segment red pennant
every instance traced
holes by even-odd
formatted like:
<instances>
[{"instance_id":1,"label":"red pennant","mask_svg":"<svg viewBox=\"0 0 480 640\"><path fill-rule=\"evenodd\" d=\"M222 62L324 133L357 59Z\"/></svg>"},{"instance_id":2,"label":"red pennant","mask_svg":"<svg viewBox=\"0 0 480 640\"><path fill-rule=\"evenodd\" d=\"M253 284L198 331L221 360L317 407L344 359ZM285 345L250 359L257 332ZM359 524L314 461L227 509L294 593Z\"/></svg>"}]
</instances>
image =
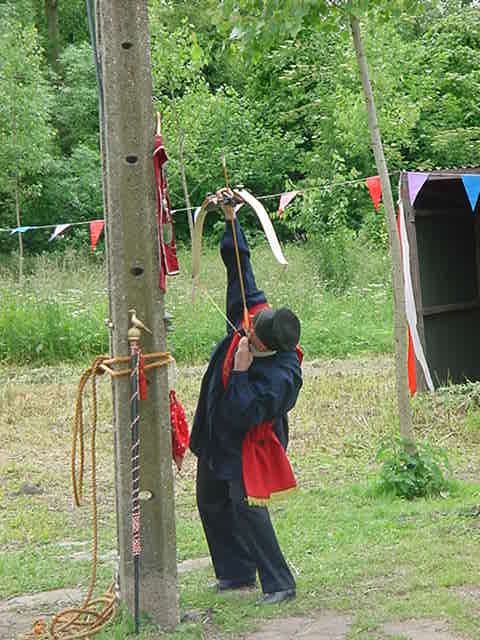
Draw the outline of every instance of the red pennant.
<instances>
[{"instance_id":1,"label":"red pennant","mask_svg":"<svg viewBox=\"0 0 480 640\"><path fill-rule=\"evenodd\" d=\"M379 176L373 176L366 179L366 184L370 194L373 203L376 210L378 211L380 203L382 198L382 194L381 181Z\"/></svg>"},{"instance_id":2,"label":"red pennant","mask_svg":"<svg viewBox=\"0 0 480 640\"><path fill-rule=\"evenodd\" d=\"M95 250L96 245L101 234L103 230L105 224L103 220L97 220L90 222L90 240L92 251Z\"/></svg>"}]
</instances>

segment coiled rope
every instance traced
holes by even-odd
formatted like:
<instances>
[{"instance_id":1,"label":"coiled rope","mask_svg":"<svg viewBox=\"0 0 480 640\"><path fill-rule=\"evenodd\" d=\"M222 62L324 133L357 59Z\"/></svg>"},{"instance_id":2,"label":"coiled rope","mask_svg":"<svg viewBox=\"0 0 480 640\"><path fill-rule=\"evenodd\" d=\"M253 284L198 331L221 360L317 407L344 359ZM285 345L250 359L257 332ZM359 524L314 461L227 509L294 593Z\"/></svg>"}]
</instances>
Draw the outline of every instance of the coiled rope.
<instances>
[{"instance_id":1,"label":"coiled rope","mask_svg":"<svg viewBox=\"0 0 480 640\"><path fill-rule=\"evenodd\" d=\"M82 604L78 607L67 608L54 615L48 627L43 618L35 621L31 632L23 636L25 640L78 640L91 637L102 630L112 619L116 611L116 582L114 578L103 595L93 598L97 575L98 551L98 523L96 461L97 396L96 378L106 372L113 378L129 375L130 369L115 370L111 368L117 364L124 365L130 361L129 357L110 358L109 356L100 356L95 358L91 366L85 370L81 376L77 390L72 435L71 462L71 473L74 499L76 506L80 506L83 498L84 469L85 465L84 395L87 384L91 382L90 433L91 494L92 526L92 568L88 590ZM144 354L145 361L155 360L144 366L145 370L164 366L174 360L168 352Z\"/></svg>"}]
</instances>

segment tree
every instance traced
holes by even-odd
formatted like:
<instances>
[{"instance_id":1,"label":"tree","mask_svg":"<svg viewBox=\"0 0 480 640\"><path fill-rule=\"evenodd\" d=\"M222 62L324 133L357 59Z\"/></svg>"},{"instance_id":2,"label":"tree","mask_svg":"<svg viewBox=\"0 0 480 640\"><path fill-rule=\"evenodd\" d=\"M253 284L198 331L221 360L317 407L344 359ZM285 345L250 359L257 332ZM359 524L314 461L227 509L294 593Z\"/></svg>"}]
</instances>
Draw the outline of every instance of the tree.
<instances>
[{"instance_id":1,"label":"tree","mask_svg":"<svg viewBox=\"0 0 480 640\"><path fill-rule=\"evenodd\" d=\"M3 54L0 63L0 93L2 97L0 104L0 133L2 152L0 158L0 188L9 216L13 211L17 228L22 225L22 207L33 195L41 190L41 175L51 158L54 131L50 121L50 113L52 105L52 93L46 80L42 66L42 54L34 27L25 27L14 17L9 17L0 24L0 44ZM19 277L21 282L23 275L23 244L22 233L18 233L19 253ZM8 227L14 220L9 217L9 223L5 220Z\"/></svg>"},{"instance_id":2,"label":"tree","mask_svg":"<svg viewBox=\"0 0 480 640\"><path fill-rule=\"evenodd\" d=\"M58 6L58 0L45 0L45 12L48 36L48 45L47 50L49 63L54 71L58 73L59 69L60 41Z\"/></svg>"},{"instance_id":3,"label":"tree","mask_svg":"<svg viewBox=\"0 0 480 640\"><path fill-rule=\"evenodd\" d=\"M335 24L333 17L334 10L340 10L347 18L351 28L368 114L368 122L377 169L381 179L384 205L389 233L392 264L392 278L394 294L395 363L400 430L409 448L414 447L406 368L407 356L406 323L403 276L401 265L399 240L396 229L393 197L376 112L367 63L365 56L358 17L367 6L385 8L381 2L362 0L328 1L312 3L307 0L266 0L259 6L255 0L242 0L228 3L228 11L236 16L237 22L231 35L235 37L244 38L254 54L258 51L259 43L269 46L275 39L284 34L293 37L306 25L310 27L313 23L319 29L330 31ZM404 3L400 0L390 3L388 11L396 10Z\"/></svg>"}]
</instances>

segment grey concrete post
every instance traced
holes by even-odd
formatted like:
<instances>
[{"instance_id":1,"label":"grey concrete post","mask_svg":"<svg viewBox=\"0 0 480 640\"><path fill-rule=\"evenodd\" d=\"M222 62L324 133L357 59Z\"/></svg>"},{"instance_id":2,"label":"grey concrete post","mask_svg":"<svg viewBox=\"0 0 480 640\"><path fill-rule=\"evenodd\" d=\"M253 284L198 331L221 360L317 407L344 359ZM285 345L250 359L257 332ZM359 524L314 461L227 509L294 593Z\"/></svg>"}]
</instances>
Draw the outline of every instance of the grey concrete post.
<instances>
[{"instance_id":1,"label":"grey concrete post","mask_svg":"<svg viewBox=\"0 0 480 640\"><path fill-rule=\"evenodd\" d=\"M135 308L138 316L153 331L153 336L143 334L142 343L145 352L166 350L163 296L158 287L158 253L156 223L156 207L152 153L155 124L153 111L147 0L97 0L97 42L103 86L102 145L110 315L113 326L111 343L114 356L127 355L128 308ZM151 492L152 498L142 503L142 549L140 575L140 610L164 628L173 628L179 621L176 560L176 544L167 371L162 368L148 373L148 399L141 403L140 438L140 489ZM122 599L133 613L133 566L131 548L131 466L129 378L113 381L116 489L118 543L120 555L120 589Z\"/></svg>"}]
</instances>

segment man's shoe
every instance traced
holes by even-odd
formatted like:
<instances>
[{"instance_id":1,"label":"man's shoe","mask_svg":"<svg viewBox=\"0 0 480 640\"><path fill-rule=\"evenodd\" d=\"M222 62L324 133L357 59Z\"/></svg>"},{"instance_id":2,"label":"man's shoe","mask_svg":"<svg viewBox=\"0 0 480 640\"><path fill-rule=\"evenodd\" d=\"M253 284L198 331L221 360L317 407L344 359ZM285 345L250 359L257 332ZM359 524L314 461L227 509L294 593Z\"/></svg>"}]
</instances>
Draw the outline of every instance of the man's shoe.
<instances>
[{"instance_id":1,"label":"man's shoe","mask_svg":"<svg viewBox=\"0 0 480 640\"><path fill-rule=\"evenodd\" d=\"M212 587L218 592L223 592L236 590L247 589L252 589L256 587L256 580L239 582L233 580L219 579Z\"/></svg>"},{"instance_id":2,"label":"man's shoe","mask_svg":"<svg viewBox=\"0 0 480 640\"><path fill-rule=\"evenodd\" d=\"M294 588L286 590L269 593L264 594L255 604L259 606L270 604L276 604L294 599L296 596L296 592Z\"/></svg>"}]
</instances>

